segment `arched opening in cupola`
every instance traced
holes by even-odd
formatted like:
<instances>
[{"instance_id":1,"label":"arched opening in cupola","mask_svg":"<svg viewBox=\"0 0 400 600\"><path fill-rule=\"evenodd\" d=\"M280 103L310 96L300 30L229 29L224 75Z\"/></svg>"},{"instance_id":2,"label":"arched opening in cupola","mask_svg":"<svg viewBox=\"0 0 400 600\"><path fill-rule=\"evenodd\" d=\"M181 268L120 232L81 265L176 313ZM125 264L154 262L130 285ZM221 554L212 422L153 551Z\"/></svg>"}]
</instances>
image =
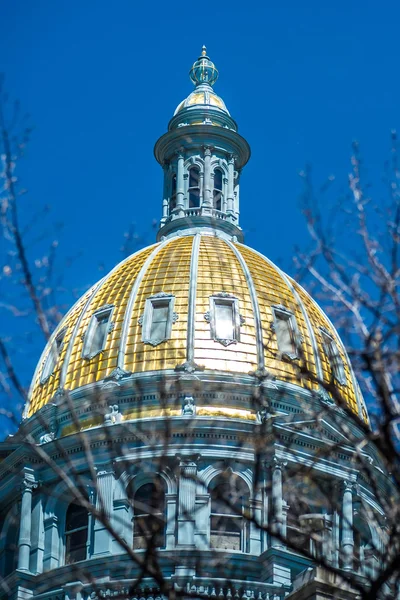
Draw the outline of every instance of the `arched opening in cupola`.
<instances>
[{"instance_id":1,"label":"arched opening in cupola","mask_svg":"<svg viewBox=\"0 0 400 600\"><path fill-rule=\"evenodd\" d=\"M134 549L159 548L165 547L166 504L165 499L166 488L162 477L158 477L151 482L146 483L138 488L135 492L133 498L134 527L133 538L133 545Z\"/></svg>"},{"instance_id":2,"label":"arched opening in cupola","mask_svg":"<svg viewBox=\"0 0 400 600\"><path fill-rule=\"evenodd\" d=\"M189 185L188 189L189 201L189 208L196 208L200 206L200 169L196 166L192 166L189 170Z\"/></svg>"},{"instance_id":3,"label":"arched opening in cupola","mask_svg":"<svg viewBox=\"0 0 400 600\"><path fill-rule=\"evenodd\" d=\"M171 214L176 207L177 197L177 178L176 174L173 174L171 180L171 190L169 204L169 214Z\"/></svg>"},{"instance_id":4,"label":"arched opening in cupola","mask_svg":"<svg viewBox=\"0 0 400 600\"><path fill-rule=\"evenodd\" d=\"M213 200L213 207L220 212L223 208L223 174L221 169L217 168L214 172L214 177Z\"/></svg>"},{"instance_id":5,"label":"arched opening in cupola","mask_svg":"<svg viewBox=\"0 0 400 600\"><path fill-rule=\"evenodd\" d=\"M234 550L244 552L248 552L248 532L249 522L245 517L245 513L249 505L249 489L244 480L240 477L231 473L223 473L215 478L211 483L210 489L211 503L210 532L210 544L211 548L215 548L229 550Z\"/></svg>"}]
</instances>

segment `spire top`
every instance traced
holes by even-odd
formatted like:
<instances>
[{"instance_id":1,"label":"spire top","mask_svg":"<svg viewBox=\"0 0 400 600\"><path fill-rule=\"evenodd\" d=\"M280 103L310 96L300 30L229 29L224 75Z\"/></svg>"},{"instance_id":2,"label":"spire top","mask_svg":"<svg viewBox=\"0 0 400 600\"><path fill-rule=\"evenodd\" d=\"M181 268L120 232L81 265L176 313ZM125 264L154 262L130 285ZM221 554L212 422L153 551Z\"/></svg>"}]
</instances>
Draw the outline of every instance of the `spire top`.
<instances>
[{"instance_id":1,"label":"spire top","mask_svg":"<svg viewBox=\"0 0 400 600\"><path fill-rule=\"evenodd\" d=\"M192 67L189 73L190 78L196 87L200 85L205 84L213 86L216 81L218 77L218 71L213 63L207 55L206 45L203 45L201 54L195 62Z\"/></svg>"}]
</instances>

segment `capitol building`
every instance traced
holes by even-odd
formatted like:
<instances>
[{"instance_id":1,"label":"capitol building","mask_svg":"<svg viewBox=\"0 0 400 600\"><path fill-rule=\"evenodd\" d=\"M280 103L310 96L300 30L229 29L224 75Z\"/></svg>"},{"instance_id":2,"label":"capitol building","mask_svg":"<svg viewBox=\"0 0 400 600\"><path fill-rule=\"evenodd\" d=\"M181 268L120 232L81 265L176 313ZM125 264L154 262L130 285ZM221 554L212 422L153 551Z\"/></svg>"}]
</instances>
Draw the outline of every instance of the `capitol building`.
<instances>
[{"instance_id":1,"label":"capitol building","mask_svg":"<svg viewBox=\"0 0 400 600\"><path fill-rule=\"evenodd\" d=\"M204 49L189 72L194 89L177 107L166 132L156 141L154 154L165 175L159 197L162 213L156 242L126 258L81 297L58 325L37 364L19 431L0 444L0 600L93 600L105 598L149 600L183 597L252 600L356 600L358 592L350 583L368 581L380 567L386 514L377 497L390 492L390 480L375 449L363 440L370 419L344 345L328 317L308 293L260 252L245 245L240 220L240 202L246 202L245 169L251 150L221 97L213 90L219 73ZM374 469L373 485L361 465Z\"/></svg>"}]
</instances>

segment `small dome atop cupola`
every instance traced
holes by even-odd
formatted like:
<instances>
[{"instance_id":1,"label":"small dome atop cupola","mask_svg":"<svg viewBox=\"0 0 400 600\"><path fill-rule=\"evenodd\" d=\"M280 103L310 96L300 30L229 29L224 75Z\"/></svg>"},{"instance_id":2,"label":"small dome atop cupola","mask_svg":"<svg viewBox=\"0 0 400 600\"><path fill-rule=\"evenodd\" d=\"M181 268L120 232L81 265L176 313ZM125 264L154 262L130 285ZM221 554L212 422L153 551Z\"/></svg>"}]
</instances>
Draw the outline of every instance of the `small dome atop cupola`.
<instances>
[{"instance_id":1,"label":"small dome atop cupola","mask_svg":"<svg viewBox=\"0 0 400 600\"><path fill-rule=\"evenodd\" d=\"M196 86L202 84L207 83L212 86L218 78L218 71L213 63L207 55L206 46L203 45L202 49L202 53L199 57L195 62L192 67L189 74L192 81Z\"/></svg>"},{"instance_id":2,"label":"small dome atop cupola","mask_svg":"<svg viewBox=\"0 0 400 600\"><path fill-rule=\"evenodd\" d=\"M229 115L229 112L224 102L214 91L212 87L218 79L218 71L215 65L207 55L206 48L204 45L201 54L194 63L189 73L190 78L196 87L194 91L184 100L179 104L175 111L174 115L177 115L182 109L193 107L201 107L201 106L214 108L222 111Z\"/></svg>"}]
</instances>

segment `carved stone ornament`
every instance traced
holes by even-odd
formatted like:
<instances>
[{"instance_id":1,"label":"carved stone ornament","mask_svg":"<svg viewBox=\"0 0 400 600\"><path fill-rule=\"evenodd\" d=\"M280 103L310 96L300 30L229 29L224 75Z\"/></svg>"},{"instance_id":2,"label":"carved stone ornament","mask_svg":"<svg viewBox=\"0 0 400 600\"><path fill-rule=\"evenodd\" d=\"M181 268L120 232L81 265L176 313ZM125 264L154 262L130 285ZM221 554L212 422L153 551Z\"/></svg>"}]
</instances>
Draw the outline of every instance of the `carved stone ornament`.
<instances>
[{"instance_id":1,"label":"carved stone ornament","mask_svg":"<svg viewBox=\"0 0 400 600\"><path fill-rule=\"evenodd\" d=\"M205 367L197 364L193 361L190 360L185 362L180 365L176 365L175 370L176 371L178 372L193 373L196 371L204 371Z\"/></svg>"},{"instance_id":2,"label":"carved stone ornament","mask_svg":"<svg viewBox=\"0 0 400 600\"><path fill-rule=\"evenodd\" d=\"M55 438L55 433L53 432L48 432L40 436L39 440L39 444L42 444L50 442L54 440Z\"/></svg>"},{"instance_id":3,"label":"carved stone ornament","mask_svg":"<svg viewBox=\"0 0 400 600\"><path fill-rule=\"evenodd\" d=\"M182 415L185 416L194 416L196 413L196 407L194 398L191 396L186 396L184 400L184 403L182 409Z\"/></svg>"},{"instance_id":4,"label":"carved stone ornament","mask_svg":"<svg viewBox=\"0 0 400 600\"><path fill-rule=\"evenodd\" d=\"M261 367L263 368L258 368L257 370L249 372L249 375L252 375L263 381L266 380L272 382L276 380L276 376L271 374L265 367ZM278 386L273 386L276 387Z\"/></svg>"},{"instance_id":5,"label":"carved stone ornament","mask_svg":"<svg viewBox=\"0 0 400 600\"><path fill-rule=\"evenodd\" d=\"M122 420L122 415L119 410L119 406L117 405L111 405L113 406L109 406L109 413L104 414L104 424L107 425L112 425L116 423L120 423Z\"/></svg>"},{"instance_id":6,"label":"carved stone ornament","mask_svg":"<svg viewBox=\"0 0 400 600\"><path fill-rule=\"evenodd\" d=\"M110 375L104 378L104 381L112 381L112 380L116 381L120 381L125 378L133 374L132 373L131 371L127 371L118 366L110 373Z\"/></svg>"},{"instance_id":7,"label":"carved stone ornament","mask_svg":"<svg viewBox=\"0 0 400 600\"><path fill-rule=\"evenodd\" d=\"M149 300L162 298L171 297L171 294L162 291L153 295L148 298Z\"/></svg>"},{"instance_id":8,"label":"carved stone ornament","mask_svg":"<svg viewBox=\"0 0 400 600\"><path fill-rule=\"evenodd\" d=\"M162 343L163 342L167 341L167 338L162 338L158 339L153 339L143 340L143 343L152 345L154 347Z\"/></svg>"},{"instance_id":9,"label":"carved stone ornament","mask_svg":"<svg viewBox=\"0 0 400 600\"><path fill-rule=\"evenodd\" d=\"M32 491L32 490L37 488L39 484L38 483L38 482L30 478L26 477L22 480L22 481L19 487L20 491L25 492L23 491L28 490Z\"/></svg>"},{"instance_id":10,"label":"carved stone ornament","mask_svg":"<svg viewBox=\"0 0 400 600\"><path fill-rule=\"evenodd\" d=\"M228 298L233 299L237 299L237 297L225 291L223 291L219 292L214 294L213 293L211 297Z\"/></svg>"},{"instance_id":11,"label":"carved stone ornament","mask_svg":"<svg viewBox=\"0 0 400 600\"><path fill-rule=\"evenodd\" d=\"M225 339L217 338L214 340L220 343L226 347L232 344L237 344L237 340L235 339Z\"/></svg>"},{"instance_id":12,"label":"carved stone ornament","mask_svg":"<svg viewBox=\"0 0 400 600\"><path fill-rule=\"evenodd\" d=\"M334 406L335 404L333 400L325 388L320 388L316 393L317 396L321 403L322 403L329 406Z\"/></svg>"}]
</instances>

